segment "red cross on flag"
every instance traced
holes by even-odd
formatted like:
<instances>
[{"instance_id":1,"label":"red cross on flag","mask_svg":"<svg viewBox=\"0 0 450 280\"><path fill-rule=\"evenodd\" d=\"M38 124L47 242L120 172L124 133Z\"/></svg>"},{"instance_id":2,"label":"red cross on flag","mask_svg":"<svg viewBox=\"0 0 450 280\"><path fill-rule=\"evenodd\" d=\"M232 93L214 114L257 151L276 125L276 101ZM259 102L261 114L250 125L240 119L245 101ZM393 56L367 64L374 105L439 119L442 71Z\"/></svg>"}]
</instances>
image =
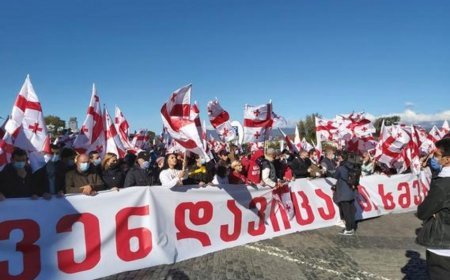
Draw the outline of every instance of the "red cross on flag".
<instances>
[{"instance_id":1,"label":"red cross on flag","mask_svg":"<svg viewBox=\"0 0 450 280\"><path fill-rule=\"evenodd\" d=\"M428 135L428 139L430 140L434 143L442 139L442 138L445 134L434 125L430 131L429 131Z\"/></svg>"},{"instance_id":2,"label":"red cross on flag","mask_svg":"<svg viewBox=\"0 0 450 280\"><path fill-rule=\"evenodd\" d=\"M272 103L257 106L245 105L244 110L244 142L252 142L256 143L263 142L269 138L273 124Z\"/></svg>"},{"instance_id":3,"label":"red cross on flag","mask_svg":"<svg viewBox=\"0 0 450 280\"><path fill-rule=\"evenodd\" d=\"M315 116L316 134L317 142L320 143L323 141L329 141L334 139L334 136L338 129L338 127L334 120L327 120L316 117Z\"/></svg>"},{"instance_id":4,"label":"red cross on flag","mask_svg":"<svg viewBox=\"0 0 450 280\"><path fill-rule=\"evenodd\" d=\"M112 120L110 115L107 110L106 105L104 109L104 110L106 129L106 152L108 153L112 153L117 154L118 158L122 158L124 157L126 153L126 149L123 144L118 133L117 132L116 127Z\"/></svg>"},{"instance_id":5,"label":"red cross on flag","mask_svg":"<svg viewBox=\"0 0 450 280\"><path fill-rule=\"evenodd\" d=\"M289 136L284 133L281 128L278 128L284 139L288 148L291 153L295 153L299 151L297 147L296 146L292 141Z\"/></svg>"},{"instance_id":6,"label":"red cross on flag","mask_svg":"<svg viewBox=\"0 0 450 280\"><path fill-rule=\"evenodd\" d=\"M24 83L17 97L13 107L11 116L5 125L5 130L12 138L11 142L15 146L27 151L33 172L39 169L45 165L44 153L50 153L50 140L45 123L41 105L32 85L29 75L27 75Z\"/></svg>"},{"instance_id":7,"label":"red cross on flag","mask_svg":"<svg viewBox=\"0 0 450 280\"><path fill-rule=\"evenodd\" d=\"M91 151L98 151L102 158L105 153L105 145L106 147L105 136L104 121L101 109L99 98L97 94L95 84L93 84L91 97L87 112L86 118L79 133L75 139L73 145L74 149L81 153L88 153Z\"/></svg>"},{"instance_id":8,"label":"red cross on flag","mask_svg":"<svg viewBox=\"0 0 450 280\"><path fill-rule=\"evenodd\" d=\"M115 113L114 124L117 132L124 148L128 149L127 150L135 148L131 146L131 144L128 137L129 129L129 125L127 121L122 112L118 106L116 106L115 109Z\"/></svg>"},{"instance_id":9,"label":"red cross on flag","mask_svg":"<svg viewBox=\"0 0 450 280\"><path fill-rule=\"evenodd\" d=\"M11 155L14 149L12 136L7 132L6 131L1 140L0 141L0 171L2 171L6 164L10 162Z\"/></svg>"},{"instance_id":10,"label":"red cross on flag","mask_svg":"<svg viewBox=\"0 0 450 280\"><path fill-rule=\"evenodd\" d=\"M192 87L192 85L188 85L173 92L169 100L165 103L163 105L161 109L161 115L164 126L171 137L187 150L188 150L201 156L207 158L207 154L204 149L196 122L195 112L198 108L191 108L190 98ZM200 125L201 130L201 122Z\"/></svg>"},{"instance_id":11,"label":"red cross on flag","mask_svg":"<svg viewBox=\"0 0 450 280\"><path fill-rule=\"evenodd\" d=\"M231 124L230 119L228 112L223 109L220 105L218 99L208 102L207 108L210 121L212 125L216 130L218 134L222 140L228 142L234 140L236 137L236 133L234 129Z\"/></svg>"}]
</instances>

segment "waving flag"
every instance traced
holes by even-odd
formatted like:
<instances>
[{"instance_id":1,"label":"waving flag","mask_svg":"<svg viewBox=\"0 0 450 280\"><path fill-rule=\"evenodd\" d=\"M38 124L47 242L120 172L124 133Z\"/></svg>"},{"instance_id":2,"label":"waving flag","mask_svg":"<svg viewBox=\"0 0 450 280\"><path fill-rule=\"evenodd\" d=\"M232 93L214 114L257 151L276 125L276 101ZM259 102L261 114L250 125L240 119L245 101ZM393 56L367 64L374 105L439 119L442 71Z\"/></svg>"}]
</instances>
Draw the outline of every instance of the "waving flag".
<instances>
[{"instance_id":1,"label":"waving flag","mask_svg":"<svg viewBox=\"0 0 450 280\"><path fill-rule=\"evenodd\" d=\"M428 135L428 139L432 141L434 143L442 139L442 138L445 134L434 125L430 131Z\"/></svg>"},{"instance_id":2,"label":"waving flag","mask_svg":"<svg viewBox=\"0 0 450 280\"><path fill-rule=\"evenodd\" d=\"M163 123L171 137L178 142L181 146L190 151L206 158L207 155L201 141L195 118L195 109L191 108L190 99L192 86L188 85L175 91L171 96L171 98L161 107L161 115ZM194 119L191 118L191 110L193 114Z\"/></svg>"},{"instance_id":3,"label":"waving flag","mask_svg":"<svg viewBox=\"0 0 450 280\"><path fill-rule=\"evenodd\" d=\"M0 171L2 171L5 165L9 163L10 161L11 155L14 149L12 136L7 132L6 131L1 140L0 138Z\"/></svg>"},{"instance_id":4,"label":"waving flag","mask_svg":"<svg viewBox=\"0 0 450 280\"><path fill-rule=\"evenodd\" d=\"M5 125L6 136L5 143L11 143L15 146L27 151L33 172L44 166L46 162L45 163L44 153L50 153L50 140L44 120L42 109L41 105L32 85L28 75L17 97L13 107L11 116Z\"/></svg>"},{"instance_id":5,"label":"waving flag","mask_svg":"<svg viewBox=\"0 0 450 280\"><path fill-rule=\"evenodd\" d=\"M128 122L124 116L122 112L118 106L115 107L115 112L114 123L116 130L122 143L122 146L127 150L133 150L134 148L130 142L128 137L129 133L129 126Z\"/></svg>"},{"instance_id":6,"label":"waving flag","mask_svg":"<svg viewBox=\"0 0 450 280\"><path fill-rule=\"evenodd\" d=\"M86 118L80 130L80 132L75 139L73 145L74 149L79 152L83 152L88 153L92 151L98 151L102 158L106 152L105 146L106 144L105 139L105 135L104 122L100 104L99 97L96 91L95 84L93 84L91 97L88 109Z\"/></svg>"},{"instance_id":7,"label":"waving flag","mask_svg":"<svg viewBox=\"0 0 450 280\"><path fill-rule=\"evenodd\" d=\"M124 146L116 129L116 127L112 120L110 115L107 110L106 106L105 105L104 112L106 128L106 152L117 154L118 158L122 158L124 157L126 153L126 149Z\"/></svg>"},{"instance_id":8,"label":"waving flag","mask_svg":"<svg viewBox=\"0 0 450 280\"><path fill-rule=\"evenodd\" d=\"M329 141L334 139L335 137L334 136L338 130L338 127L334 120L327 120L316 117L315 118L316 132L316 136L318 143L324 141Z\"/></svg>"},{"instance_id":9,"label":"waving flag","mask_svg":"<svg viewBox=\"0 0 450 280\"><path fill-rule=\"evenodd\" d=\"M440 130L443 134L444 135L450 132L450 128L449 124L447 120L446 119L443 123L443 124Z\"/></svg>"},{"instance_id":10,"label":"waving flag","mask_svg":"<svg viewBox=\"0 0 450 280\"><path fill-rule=\"evenodd\" d=\"M292 141L289 136L284 133L281 129L282 128L278 128L278 129L282 135L290 152L293 153L299 152L297 148Z\"/></svg>"},{"instance_id":11,"label":"waving flag","mask_svg":"<svg viewBox=\"0 0 450 280\"><path fill-rule=\"evenodd\" d=\"M210 121L212 125L216 130L221 139L227 142L236 139L236 133L234 129L231 124L230 119L228 112L223 109L220 105L218 100L208 102L207 106L208 114Z\"/></svg>"},{"instance_id":12,"label":"waving flag","mask_svg":"<svg viewBox=\"0 0 450 280\"><path fill-rule=\"evenodd\" d=\"M272 104L268 103L263 105L255 106L245 105L244 110L244 142L256 142L254 143L262 142L268 139L272 128L273 123Z\"/></svg>"}]
</instances>

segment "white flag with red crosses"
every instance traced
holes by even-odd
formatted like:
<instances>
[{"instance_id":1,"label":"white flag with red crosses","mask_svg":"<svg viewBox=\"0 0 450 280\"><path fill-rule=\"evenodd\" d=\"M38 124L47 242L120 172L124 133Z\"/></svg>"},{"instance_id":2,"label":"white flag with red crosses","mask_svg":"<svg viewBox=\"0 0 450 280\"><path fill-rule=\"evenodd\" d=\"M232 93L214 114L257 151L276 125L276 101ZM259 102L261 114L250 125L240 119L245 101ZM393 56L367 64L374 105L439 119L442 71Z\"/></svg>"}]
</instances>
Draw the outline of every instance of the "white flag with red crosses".
<instances>
[{"instance_id":1,"label":"white flag with red crosses","mask_svg":"<svg viewBox=\"0 0 450 280\"><path fill-rule=\"evenodd\" d=\"M92 151L96 151L103 157L105 153L106 149L104 122L100 104L99 97L96 91L95 84L93 84L92 93L90 101L87 112L86 118L81 128L79 133L74 141L73 147L77 152L84 153L88 153Z\"/></svg>"},{"instance_id":2,"label":"white flag with red crosses","mask_svg":"<svg viewBox=\"0 0 450 280\"><path fill-rule=\"evenodd\" d=\"M41 105L32 85L32 84L28 74L24 83L17 97L13 107L11 116L5 125L5 129L6 133L4 137L5 143L12 143L14 146L25 150L28 154L29 159L33 172L44 166L46 162L45 163L44 153L50 153L50 140L45 123Z\"/></svg>"},{"instance_id":3,"label":"white flag with red crosses","mask_svg":"<svg viewBox=\"0 0 450 280\"><path fill-rule=\"evenodd\" d=\"M272 103L257 106L245 105L244 110L244 142L252 142L256 143L263 142L269 139L273 124Z\"/></svg>"},{"instance_id":4,"label":"white flag with red crosses","mask_svg":"<svg viewBox=\"0 0 450 280\"><path fill-rule=\"evenodd\" d=\"M118 158L122 158L125 156L126 152L126 148L124 147L119 135L109 113L108 112L106 106L104 109L105 122L106 126L106 152L108 153L112 153L116 154Z\"/></svg>"},{"instance_id":5,"label":"white flag with red crosses","mask_svg":"<svg viewBox=\"0 0 450 280\"><path fill-rule=\"evenodd\" d=\"M223 109L220 105L218 100L212 100L214 101L209 101L207 106L208 114L211 123L222 140L227 142L236 139L236 133L234 129L231 124L230 119L228 112Z\"/></svg>"}]
</instances>

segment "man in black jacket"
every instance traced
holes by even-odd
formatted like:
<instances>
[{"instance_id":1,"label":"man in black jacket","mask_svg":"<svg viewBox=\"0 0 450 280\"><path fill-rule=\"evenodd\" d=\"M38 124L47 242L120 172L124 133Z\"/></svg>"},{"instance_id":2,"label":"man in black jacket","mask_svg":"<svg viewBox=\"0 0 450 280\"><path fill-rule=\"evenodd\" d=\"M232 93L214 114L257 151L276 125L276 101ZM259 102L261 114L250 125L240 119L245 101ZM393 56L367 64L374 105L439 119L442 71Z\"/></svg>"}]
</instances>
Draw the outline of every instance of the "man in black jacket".
<instances>
[{"instance_id":1,"label":"man in black jacket","mask_svg":"<svg viewBox=\"0 0 450 280\"><path fill-rule=\"evenodd\" d=\"M136 160L136 162L134 166L130 168L126 175L124 185L125 188L135 186L149 186L153 185L153 180L152 169L149 161L150 157L149 152L143 151L138 153Z\"/></svg>"},{"instance_id":2,"label":"man in black jacket","mask_svg":"<svg viewBox=\"0 0 450 280\"><path fill-rule=\"evenodd\" d=\"M443 224L443 233L439 236L432 236L436 244L432 244L443 249L427 249L426 253L427 267L431 279L450 279L450 138L446 138L435 143L437 149L434 155L441 165L442 169L438 176L432 179L430 186L430 190L427 196L422 203L418 206L417 213L418 218L425 221L431 218L438 218Z\"/></svg>"},{"instance_id":3,"label":"man in black jacket","mask_svg":"<svg viewBox=\"0 0 450 280\"><path fill-rule=\"evenodd\" d=\"M38 198L40 195L47 199L50 199L48 179L45 167L37 170L33 173L28 163L27 153L23 150L16 147L11 156L11 163L7 164L0 174L0 200L7 198L20 198L25 197Z\"/></svg>"},{"instance_id":4,"label":"man in black jacket","mask_svg":"<svg viewBox=\"0 0 450 280\"><path fill-rule=\"evenodd\" d=\"M295 178L305 178L309 177L309 169L312 163L310 159L307 157L309 156L307 151L305 150L301 150L303 151L300 151L299 155L294 157L291 161L288 162L288 166L292 169L293 174Z\"/></svg>"}]
</instances>

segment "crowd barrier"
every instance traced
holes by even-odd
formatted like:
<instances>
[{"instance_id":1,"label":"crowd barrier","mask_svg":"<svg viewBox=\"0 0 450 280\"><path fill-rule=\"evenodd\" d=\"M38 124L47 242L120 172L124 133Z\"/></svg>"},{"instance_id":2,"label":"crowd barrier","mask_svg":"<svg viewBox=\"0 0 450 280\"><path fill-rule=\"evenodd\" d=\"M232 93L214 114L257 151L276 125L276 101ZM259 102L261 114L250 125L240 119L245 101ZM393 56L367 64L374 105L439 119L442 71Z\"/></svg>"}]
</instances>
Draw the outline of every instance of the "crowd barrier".
<instances>
[{"instance_id":1,"label":"crowd barrier","mask_svg":"<svg viewBox=\"0 0 450 280\"><path fill-rule=\"evenodd\" d=\"M168 189L160 186L136 187L101 193L95 196L74 195L48 200L10 199L0 202L0 279L93 279L130 270L177 262L235 246L296 232L332 226L339 220L339 212L332 200L331 186L334 179L299 179L290 183L293 210L268 188L239 185L223 185L216 187L185 186ZM418 176L410 174L390 176L374 175L362 178L355 203L357 207L356 219L364 219L387 214L414 211L423 200L429 188L429 175L423 172Z\"/></svg>"}]
</instances>

